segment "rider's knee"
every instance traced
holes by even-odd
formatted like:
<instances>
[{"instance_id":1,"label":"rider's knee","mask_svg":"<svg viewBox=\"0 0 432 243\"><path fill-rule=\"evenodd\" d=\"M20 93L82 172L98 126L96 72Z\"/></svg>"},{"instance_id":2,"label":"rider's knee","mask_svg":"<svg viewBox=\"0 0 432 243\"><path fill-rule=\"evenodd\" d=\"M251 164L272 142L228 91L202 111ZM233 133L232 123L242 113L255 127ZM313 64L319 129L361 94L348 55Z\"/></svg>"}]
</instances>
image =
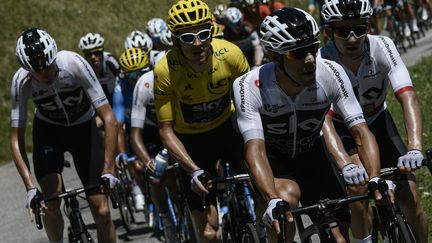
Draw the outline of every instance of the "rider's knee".
<instances>
[{"instance_id":1,"label":"rider's knee","mask_svg":"<svg viewBox=\"0 0 432 243\"><path fill-rule=\"evenodd\" d=\"M45 203L46 207L47 205L46 213L51 214L59 210L60 209L61 201L59 200L55 200L57 201L53 201Z\"/></svg>"},{"instance_id":2,"label":"rider's knee","mask_svg":"<svg viewBox=\"0 0 432 243\"><path fill-rule=\"evenodd\" d=\"M217 229L214 228L214 227L207 225L207 226L204 231L203 234L203 235L205 239L210 241L214 241L218 239L217 234Z\"/></svg>"},{"instance_id":3,"label":"rider's knee","mask_svg":"<svg viewBox=\"0 0 432 243\"><path fill-rule=\"evenodd\" d=\"M108 206L106 205L102 205L98 207L96 213L97 211L97 217L99 217L101 219L110 219L110 211Z\"/></svg>"}]
</instances>

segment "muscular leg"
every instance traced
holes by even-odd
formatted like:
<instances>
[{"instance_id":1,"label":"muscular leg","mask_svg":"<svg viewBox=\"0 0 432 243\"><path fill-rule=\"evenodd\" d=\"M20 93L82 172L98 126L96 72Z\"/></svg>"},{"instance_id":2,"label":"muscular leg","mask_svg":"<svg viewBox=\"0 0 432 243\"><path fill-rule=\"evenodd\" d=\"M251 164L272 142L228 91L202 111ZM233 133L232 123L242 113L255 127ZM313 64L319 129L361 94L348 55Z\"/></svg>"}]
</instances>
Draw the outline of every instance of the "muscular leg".
<instances>
[{"instance_id":1,"label":"muscular leg","mask_svg":"<svg viewBox=\"0 0 432 243\"><path fill-rule=\"evenodd\" d=\"M50 241L60 241L63 237L64 223L62 215L60 209L61 201L59 200L46 203L46 205L48 208L45 212L45 216L42 218L45 230ZM61 192L62 190L61 178L59 174L49 174L41 179L39 182L43 194L47 196L52 194Z\"/></svg>"},{"instance_id":2,"label":"muscular leg","mask_svg":"<svg viewBox=\"0 0 432 243\"><path fill-rule=\"evenodd\" d=\"M103 242L112 243L116 242L116 237L114 225L111 219L110 210L109 208L107 196L103 194L92 195L87 197L89 202L90 207L97 229L98 242Z\"/></svg>"},{"instance_id":3,"label":"muscular leg","mask_svg":"<svg viewBox=\"0 0 432 243\"><path fill-rule=\"evenodd\" d=\"M207 243L214 243L218 242L218 237L217 233L218 229L218 215L216 207L213 205L209 205L204 211L194 210L192 211L192 215L196 224L197 225L200 239L200 242Z\"/></svg>"}]
</instances>

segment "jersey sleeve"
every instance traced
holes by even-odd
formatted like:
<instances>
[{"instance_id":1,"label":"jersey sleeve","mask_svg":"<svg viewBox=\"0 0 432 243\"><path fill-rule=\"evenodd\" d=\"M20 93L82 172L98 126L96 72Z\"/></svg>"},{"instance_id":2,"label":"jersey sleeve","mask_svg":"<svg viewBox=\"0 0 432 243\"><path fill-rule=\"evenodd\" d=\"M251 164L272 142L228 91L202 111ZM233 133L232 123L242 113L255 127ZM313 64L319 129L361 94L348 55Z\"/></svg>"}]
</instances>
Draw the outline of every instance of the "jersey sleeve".
<instances>
[{"instance_id":1,"label":"jersey sleeve","mask_svg":"<svg viewBox=\"0 0 432 243\"><path fill-rule=\"evenodd\" d=\"M118 61L111 53L107 53L106 57L105 55L106 60L106 64L111 71L114 75L114 76L118 76L119 72L120 74L121 69Z\"/></svg>"},{"instance_id":2,"label":"jersey sleeve","mask_svg":"<svg viewBox=\"0 0 432 243\"><path fill-rule=\"evenodd\" d=\"M171 100L171 96L173 95L172 86L170 82L170 78L169 71L166 58L162 59L156 66L154 72L154 88L155 106L157 118L159 122L173 121L173 114Z\"/></svg>"},{"instance_id":3,"label":"jersey sleeve","mask_svg":"<svg viewBox=\"0 0 432 243\"><path fill-rule=\"evenodd\" d=\"M14 76L12 81L11 90L11 98L12 102L11 113L11 127L25 127L27 119L27 102L30 97L31 93L31 87L30 82L27 82L28 78L22 68Z\"/></svg>"},{"instance_id":4,"label":"jersey sleeve","mask_svg":"<svg viewBox=\"0 0 432 243\"><path fill-rule=\"evenodd\" d=\"M120 83L117 83L114 90L113 95L113 111L118 122L120 123L124 123L125 117L124 98L122 93L122 89Z\"/></svg>"},{"instance_id":5,"label":"jersey sleeve","mask_svg":"<svg viewBox=\"0 0 432 243\"><path fill-rule=\"evenodd\" d=\"M346 125L350 128L358 124L366 122L361 107L356 98L349 78L342 67L338 63L327 60L323 60L326 66L326 71L327 72L323 73L325 79L327 79L326 83L330 85L329 89L331 93L330 97L333 97L333 104L332 108L336 113L341 115Z\"/></svg>"},{"instance_id":6,"label":"jersey sleeve","mask_svg":"<svg viewBox=\"0 0 432 243\"><path fill-rule=\"evenodd\" d=\"M227 60L230 63L234 77L238 77L246 73L250 70L250 67L248 63L246 58L240 49L240 48L233 44L231 44L229 49L232 49L232 53Z\"/></svg>"},{"instance_id":7,"label":"jersey sleeve","mask_svg":"<svg viewBox=\"0 0 432 243\"><path fill-rule=\"evenodd\" d=\"M251 78L248 73L238 78L234 81L233 88L234 100L236 108L237 122L245 143L250 140L255 139L260 139L264 140L264 134L259 109L262 105L260 93L259 89L255 83L256 82L250 82Z\"/></svg>"},{"instance_id":8,"label":"jersey sleeve","mask_svg":"<svg viewBox=\"0 0 432 243\"><path fill-rule=\"evenodd\" d=\"M408 90L413 90L413 85L408 70L403 61L394 43L389 37L379 36L379 43L384 54L374 55L383 59L379 61L381 61L388 70L388 78L392 86L394 94L398 97L404 92Z\"/></svg>"},{"instance_id":9,"label":"jersey sleeve","mask_svg":"<svg viewBox=\"0 0 432 243\"><path fill-rule=\"evenodd\" d=\"M107 97L106 97L100 84L93 70L88 62L82 57L75 53L70 52L70 57L68 57L68 64L72 73L78 82L83 88L91 101L95 109L99 107L108 103Z\"/></svg>"},{"instance_id":10,"label":"jersey sleeve","mask_svg":"<svg viewBox=\"0 0 432 243\"><path fill-rule=\"evenodd\" d=\"M152 89L153 91L153 82L149 82L153 80L153 72L148 72L142 76L137 83L134 90L133 95L133 100L131 120L131 127L144 128L145 121L146 117L146 112L147 112L146 108L153 96Z\"/></svg>"}]
</instances>

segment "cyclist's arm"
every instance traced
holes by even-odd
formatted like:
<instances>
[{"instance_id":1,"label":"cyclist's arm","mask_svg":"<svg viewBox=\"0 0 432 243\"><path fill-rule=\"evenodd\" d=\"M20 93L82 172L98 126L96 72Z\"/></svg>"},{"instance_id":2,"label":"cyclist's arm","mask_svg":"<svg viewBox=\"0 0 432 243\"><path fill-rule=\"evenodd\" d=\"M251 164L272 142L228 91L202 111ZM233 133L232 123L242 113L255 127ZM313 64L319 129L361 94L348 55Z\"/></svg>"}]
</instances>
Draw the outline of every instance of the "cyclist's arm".
<instances>
[{"instance_id":1,"label":"cyclist's arm","mask_svg":"<svg viewBox=\"0 0 432 243\"><path fill-rule=\"evenodd\" d=\"M104 123L105 141L105 160L104 164L103 173L114 173L114 154L116 150L117 141L118 125L117 121L111 108L108 103L101 106L96 109L97 113L102 119Z\"/></svg>"},{"instance_id":2,"label":"cyclist's arm","mask_svg":"<svg viewBox=\"0 0 432 243\"><path fill-rule=\"evenodd\" d=\"M245 146L246 160L248 164L253 180L259 191L264 197L267 202L274 198L278 197L276 192L274 180L273 173L268 161L265 148L265 144L264 140L260 139L253 139L246 142Z\"/></svg>"},{"instance_id":3,"label":"cyclist's arm","mask_svg":"<svg viewBox=\"0 0 432 243\"><path fill-rule=\"evenodd\" d=\"M190 175L195 171L200 169L192 160L182 142L177 137L174 132L173 126L171 121L164 122L159 122L159 129L160 137L162 142L165 147L169 151L171 156L181 165L186 172Z\"/></svg>"},{"instance_id":4,"label":"cyclist's arm","mask_svg":"<svg viewBox=\"0 0 432 243\"><path fill-rule=\"evenodd\" d=\"M144 144L142 134L142 128L135 127L131 127L131 145L134 153L139 159L141 161L145 164L149 161L151 160L151 156L149 154Z\"/></svg>"},{"instance_id":5,"label":"cyclist's arm","mask_svg":"<svg viewBox=\"0 0 432 243\"><path fill-rule=\"evenodd\" d=\"M125 137L125 132L123 127L125 114L124 103L123 95L122 94L121 87L118 83L114 89L113 96L113 111L117 120L118 124L118 134L117 143L118 147L117 148L117 152L121 153L122 152L126 152Z\"/></svg>"},{"instance_id":6,"label":"cyclist's arm","mask_svg":"<svg viewBox=\"0 0 432 243\"><path fill-rule=\"evenodd\" d=\"M398 100L402 107L405 124L405 128L407 133L407 138L408 142L407 146L409 150L415 149L422 150L422 118L420 106L416 95L414 91L407 91L398 96Z\"/></svg>"},{"instance_id":7,"label":"cyclist's arm","mask_svg":"<svg viewBox=\"0 0 432 243\"><path fill-rule=\"evenodd\" d=\"M10 141L10 145L14 162L17 169L20 175L27 190L35 187L36 184L35 181L31 175L30 167L29 166L29 162L25 148L25 128L21 127L12 127L11 130Z\"/></svg>"}]
</instances>

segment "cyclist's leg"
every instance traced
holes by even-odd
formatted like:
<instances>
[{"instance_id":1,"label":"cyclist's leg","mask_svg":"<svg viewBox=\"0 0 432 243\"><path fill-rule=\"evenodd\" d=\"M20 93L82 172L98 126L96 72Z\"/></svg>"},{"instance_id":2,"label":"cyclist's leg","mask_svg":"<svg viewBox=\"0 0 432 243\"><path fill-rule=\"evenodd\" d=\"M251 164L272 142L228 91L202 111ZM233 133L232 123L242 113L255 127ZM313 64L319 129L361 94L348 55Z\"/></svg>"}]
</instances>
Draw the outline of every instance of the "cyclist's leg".
<instances>
[{"instance_id":1,"label":"cyclist's leg","mask_svg":"<svg viewBox=\"0 0 432 243\"><path fill-rule=\"evenodd\" d=\"M104 164L104 152L103 141L98 132L97 131L96 123L94 119L91 120L83 124L73 127L76 130L70 129L71 134L83 134L80 138L70 140L70 151L74 159L74 163L78 174L83 186L98 184L100 181ZM91 211L97 228L98 242L115 242L116 238L114 225L111 218L107 195L101 193L99 189L97 189L86 193ZM72 136L69 137L76 138Z\"/></svg>"},{"instance_id":2,"label":"cyclist's leg","mask_svg":"<svg viewBox=\"0 0 432 243\"><path fill-rule=\"evenodd\" d=\"M63 191L60 176L63 169L64 160L63 149L59 140L62 136L58 134L65 135L60 127L46 123L34 117L33 136L33 143L34 147L33 152L33 160L35 175L41 188L42 192L45 196ZM59 241L63 239L63 235L64 223L60 208L61 200L46 203L47 209L44 217L42 217L45 230L50 241Z\"/></svg>"},{"instance_id":3,"label":"cyclist's leg","mask_svg":"<svg viewBox=\"0 0 432 243\"><path fill-rule=\"evenodd\" d=\"M369 126L374 136L381 138L377 140L380 151L381 167L384 168L397 166L398 158L406 153L407 149L400 136L389 112L387 110ZM401 187L401 191L397 191L396 199L402 211L406 217L415 235L419 242L426 242L428 225L425 213L420 204L419 198L416 192L415 174L409 174L402 177L400 181L402 183ZM386 130L386 134L382 132Z\"/></svg>"}]
</instances>

